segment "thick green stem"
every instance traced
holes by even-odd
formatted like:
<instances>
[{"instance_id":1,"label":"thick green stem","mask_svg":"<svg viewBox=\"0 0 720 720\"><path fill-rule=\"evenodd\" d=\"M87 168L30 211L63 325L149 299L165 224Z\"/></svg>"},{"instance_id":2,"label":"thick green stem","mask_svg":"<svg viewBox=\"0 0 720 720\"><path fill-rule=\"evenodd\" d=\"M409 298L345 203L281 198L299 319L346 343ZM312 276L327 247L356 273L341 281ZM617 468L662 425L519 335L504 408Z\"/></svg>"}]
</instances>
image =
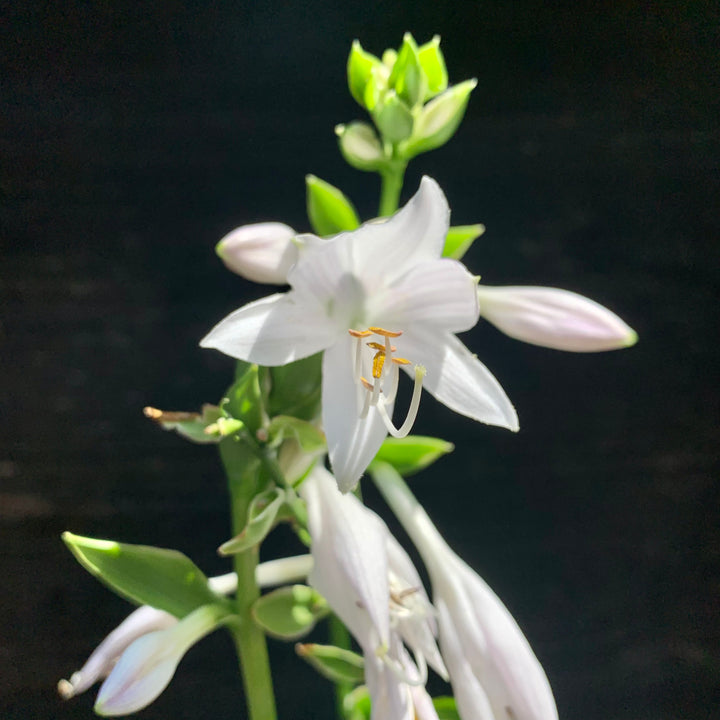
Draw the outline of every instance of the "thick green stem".
<instances>
[{"instance_id":1,"label":"thick green stem","mask_svg":"<svg viewBox=\"0 0 720 720\"><path fill-rule=\"evenodd\" d=\"M255 572L258 562L258 549L255 547L234 556L234 567L238 580L238 585L235 602L239 620L229 627L236 646L250 720L275 720L277 716L267 647L265 635L252 619L251 612L252 605L261 594L255 578ZM228 486L231 498L232 523L233 533L238 534L243 530L247 522L249 504L259 490L259 461L252 449L243 442L230 438L220 443L220 451L228 480Z\"/></svg>"},{"instance_id":2,"label":"thick green stem","mask_svg":"<svg viewBox=\"0 0 720 720\"><path fill-rule=\"evenodd\" d=\"M384 217L392 215L398 209L400 196L402 189L404 179L404 175L407 164L405 161L398 160L394 160L387 168L381 172L381 193L379 209L379 216Z\"/></svg>"}]
</instances>

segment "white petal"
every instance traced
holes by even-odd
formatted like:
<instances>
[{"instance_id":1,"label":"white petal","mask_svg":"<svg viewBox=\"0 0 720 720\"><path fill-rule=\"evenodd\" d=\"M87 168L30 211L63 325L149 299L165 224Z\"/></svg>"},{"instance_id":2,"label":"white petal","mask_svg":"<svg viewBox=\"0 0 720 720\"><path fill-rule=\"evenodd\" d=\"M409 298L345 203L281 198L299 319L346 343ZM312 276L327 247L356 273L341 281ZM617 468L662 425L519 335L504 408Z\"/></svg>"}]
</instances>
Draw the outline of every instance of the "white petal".
<instances>
[{"instance_id":1,"label":"white petal","mask_svg":"<svg viewBox=\"0 0 720 720\"><path fill-rule=\"evenodd\" d=\"M423 384L438 400L454 411L478 421L507 428L513 431L518 431L517 414L499 383L486 367L452 334L430 335L407 331L397 340L398 354L426 367L427 371Z\"/></svg>"},{"instance_id":2,"label":"white petal","mask_svg":"<svg viewBox=\"0 0 720 720\"><path fill-rule=\"evenodd\" d=\"M365 660L365 679L371 698L371 720L414 720L414 711L409 686L398 678L387 665L374 656L366 652L364 656Z\"/></svg>"},{"instance_id":3,"label":"white petal","mask_svg":"<svg viewBox=\"0 0 720 720\"><path fill-rule=\"evenodd\" d=\"M284 285L287 281L287 273L298 258L298 249L292 241L296 234L292 227L276 222L265 222L241 226L229 233L221 239L216 247L216 252L228 269L250 280L260 283Z\"/></svg>"},{"instance_id":4,"label":"white petal","mask_svg":"<svg viewBox=\"0 0 720 720\"><path fill-rule=\"evenodd\" d=\"M411 686L410 690L413 703L415 716L416 720L440 720L433 704L432 699L423 686Z\"/></svg>"},{"instance_id":5,"label":"white petal","mask_svg":"<svg viewBox=\"0 0 720 720\"><path fill-rule=\"evenodd\" d=\"M361 420L356 384L353 377L354 340L346 334L341 340L325 351L323 359L322 402L323 426L326 434L331 465L339 487L343 493L353 489L378 450L387 434L387 430L375 407L371 407L366 417Z\"/></svg>"},{"instance_id":6,"label":"white petal","mask_svg":"<svg viewBox=\"0 0 720 720\"><path fill-rule=\"evenodd\" d=\"M439 614L441 650L449 671L454 695L459 713L462 720L495 720L508 718L507 714L496 716L492 711L488 697L463 654L457 632L454 626L448 609L442 599L437 599L436 606Z\"/></svg>"},{"instance_id":7,"label":"white petal","mask_svg":"<svg viewBox=\"0 0 720 720\"><path fill-rule=\"evenodd\" d=\"M412 265L424 260L440 258L449 226L450 211L443 192L434 180L426 176L421 181L419 189L406 205L389 219L367 223L351 233L338 235L335 241L351 242L355 274L363 279L381 275L386 284L401 275Z\"/></svg>"},{"instance_id":8,"label":"white petal","mask_svg":"<svg viewBox=\"0 0 720 720\"><path fill-rule=\"evenodd\" d=\"M335 336L332 327L320 316L309 311L294 301L291 293L272 295L246 305L232 313L219 323L202 339L200 346L207 348L214 348L235 358L268 366L282 365L318 352L331 344Z\"/></svg>"},{"instance_id":9,"label":"white petal","mask_svg":"<svg viewBox=\"0 0 720 720\"><path fill-rule=\"evenodd\" d=\"M370 300L368 313L383 318L378 321L381 326L391 328L427 328L431 331L444 330L450 332L459 332L473 327L477 322L479 315L476 280L460 262L448 259L425 261L414 266L385 292L378 294L378 302L383 304L375 310L373 299Z\"/></svg>"},{"instance_id":10,"label":"white petal","mask_svg":"<svg viewBox=\"0 0 720 720\"><path fill-rule=\"evenodd\" d=\"M374 652L380 644L389 644L389 595L386 548L387 529L382 521L371 511L363 506L354 495L340 493L333 477L323 468L317 467L302 484L300 491L307 503L309 527L312 540L313 569L309 576L310 583L325 597L333 610L344 622L366 650Z\"/></svg>"},{"instance_id":11,"label":"white petal","mask_svg":"<svg viewBox=\"0 0 720 720\"><path fill-rule=\"evenodd\" d=\"M561 289L542 287L495 287L479 286L478 291L481 314L503 332L516 339L545 347L574 352L593 352L617 349L633 345L637 339L636 333L619 317L603 306L581 295Z\"/></svg>"},{"instance_id":12,"label":"white petal","mask_svg":"<svg viewBox=\"0 0 720 720\"><path fill-rule=\"evenodd\" d=\"M167 612L147 606L142 606L134 611L114 630L107 636L93 652L80 670L72 674L69 682L61 681L58 687L64 698L69 698L83 692L99 680L106 677L114 667L121 654L137 639L150 632L167 628L177 624L177 618Z\"/></svg>"}]
</instances>

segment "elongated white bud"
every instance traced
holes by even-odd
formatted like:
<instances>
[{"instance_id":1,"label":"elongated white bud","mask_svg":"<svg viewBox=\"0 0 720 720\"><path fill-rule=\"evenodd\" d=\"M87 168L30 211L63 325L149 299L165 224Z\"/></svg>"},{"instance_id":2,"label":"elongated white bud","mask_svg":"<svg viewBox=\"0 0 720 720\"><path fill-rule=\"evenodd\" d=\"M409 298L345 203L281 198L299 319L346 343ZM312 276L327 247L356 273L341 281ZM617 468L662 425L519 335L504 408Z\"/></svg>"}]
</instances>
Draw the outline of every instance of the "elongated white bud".
<instances>
[{"instance_id":1,"label":"elongated white bud","mask_svg":"<svg viewBox=\"0 0 720 720\"><path fill-rule=\"evenodd\" d=\"M297 248L292 241L296 233L290 226L276 222L267 222L241 226L223 237L216 247L216 252L228 269L250 280L260 283L283 285L287 283L287 273L297 259Z\"/></svg>"},{"instance_id":2,"label":"elongated white bud","mask_svg":"<svg viewBox=\"0 0 720 720\"><path fill-rule=\"evenodd\" d=\"M637 341L637 334L619 317L603 306L585 297L570 291L547 287L519 286L491 287L479 285L478 290L480 314L504 333L518 340L545 347L574 352L594 352L618 349L631 346Z\"/></svg>"}]
</instances>

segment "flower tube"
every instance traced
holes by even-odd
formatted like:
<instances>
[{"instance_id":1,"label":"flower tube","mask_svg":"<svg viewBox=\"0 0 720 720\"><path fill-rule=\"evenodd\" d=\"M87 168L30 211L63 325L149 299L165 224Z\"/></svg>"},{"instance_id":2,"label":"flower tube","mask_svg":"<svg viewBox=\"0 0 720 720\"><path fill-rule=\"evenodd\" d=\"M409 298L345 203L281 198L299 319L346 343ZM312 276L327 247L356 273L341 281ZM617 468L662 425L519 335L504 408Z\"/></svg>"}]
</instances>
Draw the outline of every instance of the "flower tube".
<instances>
[{"instance_id":1,"label":"flower tube","mask_svg":"<svg viewBox=\"0 0 720 720\"><path fill-rule=\"evenodd\" d=\"M405 528L422 556L431 578L434 603L438 611L440 648L447 666L461 719L466 720L557 720L558 715L549 682L541 666L524 635L507 609L486 583L452 551L397 472L387 464L377 463L372 473L377 486Z\"/></svg>"}]
</instances>

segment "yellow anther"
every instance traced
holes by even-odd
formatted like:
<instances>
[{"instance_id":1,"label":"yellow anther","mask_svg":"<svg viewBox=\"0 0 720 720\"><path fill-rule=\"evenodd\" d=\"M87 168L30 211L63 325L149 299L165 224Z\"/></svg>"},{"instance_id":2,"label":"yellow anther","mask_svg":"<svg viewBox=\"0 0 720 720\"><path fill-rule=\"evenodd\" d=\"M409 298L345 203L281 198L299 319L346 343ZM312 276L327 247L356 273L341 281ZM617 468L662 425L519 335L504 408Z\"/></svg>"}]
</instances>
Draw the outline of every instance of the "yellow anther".
<instances>
[{"instance_id":1,"label":"yellow anther","mask_svg":"<svg viewBox=\"0 0 720 720\"><path fill-rule=\"evenodd\" d=\"M363 377L361 377L360 380L364 388L371 392L373 391L374 387L370 382Z\"/></svg>"},{"instance_id":2,"label":"yellow anther","mask_svg":"<svg viewBox=\"0 0 720 720\"><path fill-rule=\"evenodd\" d=\"M407 365L411 364L411 361L405 358L400 358L394 357L390 360L394 363L398 365Z\"/></svg>"},{"instance_id":3,"label":"yellow anther","mask_svg":"<svg viewBox=\"0 0 720 720\"><path fill-rule=\"evenodd\" d=\"M369 330L360 331L351 329L347 330L351 336L357 338L362 338L371 336L373 333Z\"/></svg>"},{"instance_id":4,"label":"yellow anther","mask_svg":"<svg viewBox=\"0 0 720 720\"><path fill-rule=\"evenodd\" d=\"M384 344L375 342L368 342L367 346L375 350L379 351L386 352L386 348ZM398 349L394 346L390 347L391 352L394 352Z\"/></svg>"},{"instance_id":5,"label":"yellow anther","mask_svg":"<svg viewBox=\"0 0 720 720\"><path fill-rule=\"evenodd\" d=\"M373 363L372 372L373 378L377 379L381 378L383 368L385 360L386 354L384 350L377 351L373 358Z\"/></svg>"},{"instance_id":6,"label":"yellow anther","mask_svg":"<svg viewBox=\"0 0 720 720\"><path fill-rule=\"evenodd\" d=\"M402 331L398 331L396 332L387 330L380 327L375 326L371 326L367 329L375 334L380 335L384 337L388 337L393 338L398 337L402 335Z\"/></svg>"}]
</instances>

